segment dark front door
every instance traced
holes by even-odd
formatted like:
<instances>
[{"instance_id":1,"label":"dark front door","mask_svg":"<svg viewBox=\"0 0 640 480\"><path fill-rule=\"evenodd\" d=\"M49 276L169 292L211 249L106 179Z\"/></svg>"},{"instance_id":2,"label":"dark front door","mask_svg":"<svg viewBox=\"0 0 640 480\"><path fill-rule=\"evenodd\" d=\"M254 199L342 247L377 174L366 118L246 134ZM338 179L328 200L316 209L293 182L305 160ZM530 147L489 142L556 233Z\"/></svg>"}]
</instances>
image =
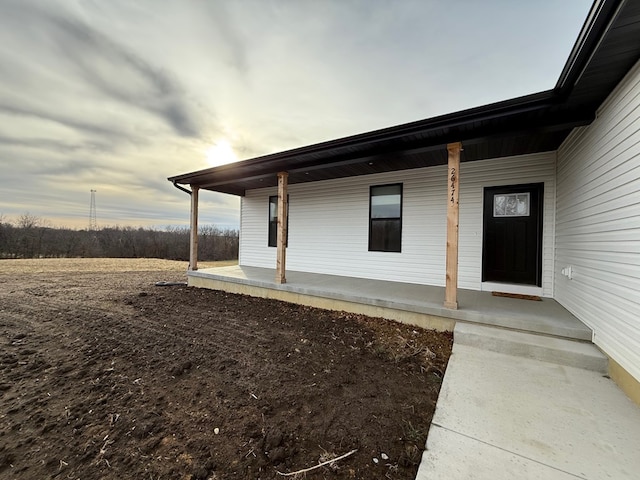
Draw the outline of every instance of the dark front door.
<instances>
[{"instance_id":1,"label":"dark front door","mask_svg":"<svg viewBox=\"0 0 640 480\"><path fill-rule=\"evenodd\" d=\"M484 188L483 276L483 281L541 286L542 256L542 219L543 183L537 184L516 185Z\"/></svg>"}]
</instances>

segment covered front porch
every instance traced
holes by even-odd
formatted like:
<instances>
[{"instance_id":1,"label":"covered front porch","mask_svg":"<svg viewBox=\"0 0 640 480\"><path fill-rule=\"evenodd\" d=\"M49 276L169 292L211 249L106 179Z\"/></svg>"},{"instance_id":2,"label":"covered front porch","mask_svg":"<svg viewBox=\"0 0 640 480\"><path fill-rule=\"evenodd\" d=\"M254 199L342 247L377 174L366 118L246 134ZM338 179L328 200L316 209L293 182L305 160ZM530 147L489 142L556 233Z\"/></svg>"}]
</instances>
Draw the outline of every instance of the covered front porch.
<instances>
[{"instance_id":1,"label":"covered front porch","mask_svg":"<svg viewBox=\"0 0 640 480\"><path fill-rule=\"evenodd\" d=\"M391 319L425 328L452 331L457 322L478 324L550 336L590 342L592 338L592 331L553 299L543 297L540 301L494 296L489 292L458 289L458 309L444 308L445 288L434 286L292 271L287 270L287 283L277 283L275 269L241 266L231 266L188 271L188 282L190 286L214 289L266 298L271 298L310 306L350 312Z\"/></svg>"}]
</instances>

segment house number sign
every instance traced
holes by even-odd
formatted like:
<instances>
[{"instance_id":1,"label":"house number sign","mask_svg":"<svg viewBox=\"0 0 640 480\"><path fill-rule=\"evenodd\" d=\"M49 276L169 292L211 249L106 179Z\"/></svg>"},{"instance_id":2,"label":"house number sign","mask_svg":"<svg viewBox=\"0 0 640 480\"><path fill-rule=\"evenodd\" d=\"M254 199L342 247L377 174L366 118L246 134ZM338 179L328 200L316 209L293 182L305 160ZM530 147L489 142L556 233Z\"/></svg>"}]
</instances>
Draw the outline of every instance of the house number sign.
<instances>
[{"instance_id":1,"label":"house number sign","mask_svg":"<svg viewBox=\"0 0 640 480\"><path fill-rule=\"evenodd\" d=\"M450 188L451 196L450 200L451 204L455 204L455 194L456 172L456 168L451 168L450 173Z\"/></svg>"}]
</instances>

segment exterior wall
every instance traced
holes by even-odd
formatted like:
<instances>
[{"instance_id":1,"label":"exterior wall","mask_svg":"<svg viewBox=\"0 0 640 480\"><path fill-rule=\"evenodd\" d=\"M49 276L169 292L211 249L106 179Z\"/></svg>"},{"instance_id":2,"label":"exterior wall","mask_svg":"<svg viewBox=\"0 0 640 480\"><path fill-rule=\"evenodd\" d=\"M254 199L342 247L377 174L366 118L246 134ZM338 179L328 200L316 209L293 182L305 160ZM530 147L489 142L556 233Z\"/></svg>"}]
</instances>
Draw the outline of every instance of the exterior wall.
<instances>
[{"instance_id":1,"label":"exterior wall","mask_svg":"<svg viewBox=\"0 0 640 480\"><path fill-rule=\"evenodd\" d=\"M444 250L446 230L446 166L411 173L397 172L293 185L289 185L289 232L287 254L287 269L309 272L438 285L444 285ZM399 182L404 183L403 198L402 253L368 252L369 186ZM268 223L268 195L275 195L275 188L249 191L243 200L242 217L243 232L240 261L241 265L275 268L276 249L267 245Z\"/></svg>"},{"instance_id":2,"label":"exterior wall","mask_svg":"<svg viewBox=\"0 0 640 480\"><path fill-rule=\"evenodd\" d=\"M287 268L291 270L440 286L445 285L447 166L427 168L294 185L289 186L289 235L287 253ZM466 163L461 165L460 206L459 287L479 290L481 286L482 234L482 193L485 186L545 182L545 204L543 285L544 295L551 296L553 292L553 220L555 189L555 153L539 154ZM402 253L368 252L369 186L403 182ZM241 265L275 268L276 249L267 246L268 226L268 196L275 194L276 188L250 190L242 200L240 260Z\"/></svg>"},{"instance_id":3,"label":"exterior wall","mask_svg":"<svg viewBox=\"0 0 640 480\"><path fill-rule=\"evenodd\" d=\"M640 382L640 63L638 63L602 105L594 122L590 125L574 131L558 151L557 179L558 183L556 241L555 298L594 331L594 342ZM570 265L572 269L572 280L562 274L561 270Z\"/></svg>"},{"instance_id":4,"label":"exterior wall","mask_svg":"<svg viewBox=\"0 0 640 480\"><path fill-rule=\"evenodd\" d=\"M464 163L461 164L459 248L459 288L480 290L482 269L483 203L483 195L484 187L534 183L544 183L543 220L543 246L542 285L543 295L549 297L553 296L555 193L555 167L556 157L555 152Z\"/></svg>"}]
</instances>

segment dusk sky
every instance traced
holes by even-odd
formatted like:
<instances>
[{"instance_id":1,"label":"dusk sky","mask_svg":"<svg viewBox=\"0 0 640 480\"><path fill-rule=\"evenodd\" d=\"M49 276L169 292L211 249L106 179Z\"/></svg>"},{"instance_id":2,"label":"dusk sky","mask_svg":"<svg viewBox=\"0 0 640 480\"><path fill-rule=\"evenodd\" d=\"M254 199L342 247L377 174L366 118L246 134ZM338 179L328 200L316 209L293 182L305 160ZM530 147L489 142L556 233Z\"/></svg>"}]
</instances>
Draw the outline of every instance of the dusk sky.
<instances>
[{"instance_id":1,"label":"dusk sky","mask_svg":"<svg viewBox=\"0 0 640 480\"><path fill-rule=\"evenodd\" d=\"M168 183L166 177L201 169L235 158L240 160L469 108L553 88L591 6L591 0L295 0L0 0L0 218L11 221L28 212L55 226L88 228L90 191L95 188L98 226L144 226L189 225L189 197ZM203 191L200 200L200 223L237 228L239 220L239 198Z\"/></svg>"}]
</instances>

